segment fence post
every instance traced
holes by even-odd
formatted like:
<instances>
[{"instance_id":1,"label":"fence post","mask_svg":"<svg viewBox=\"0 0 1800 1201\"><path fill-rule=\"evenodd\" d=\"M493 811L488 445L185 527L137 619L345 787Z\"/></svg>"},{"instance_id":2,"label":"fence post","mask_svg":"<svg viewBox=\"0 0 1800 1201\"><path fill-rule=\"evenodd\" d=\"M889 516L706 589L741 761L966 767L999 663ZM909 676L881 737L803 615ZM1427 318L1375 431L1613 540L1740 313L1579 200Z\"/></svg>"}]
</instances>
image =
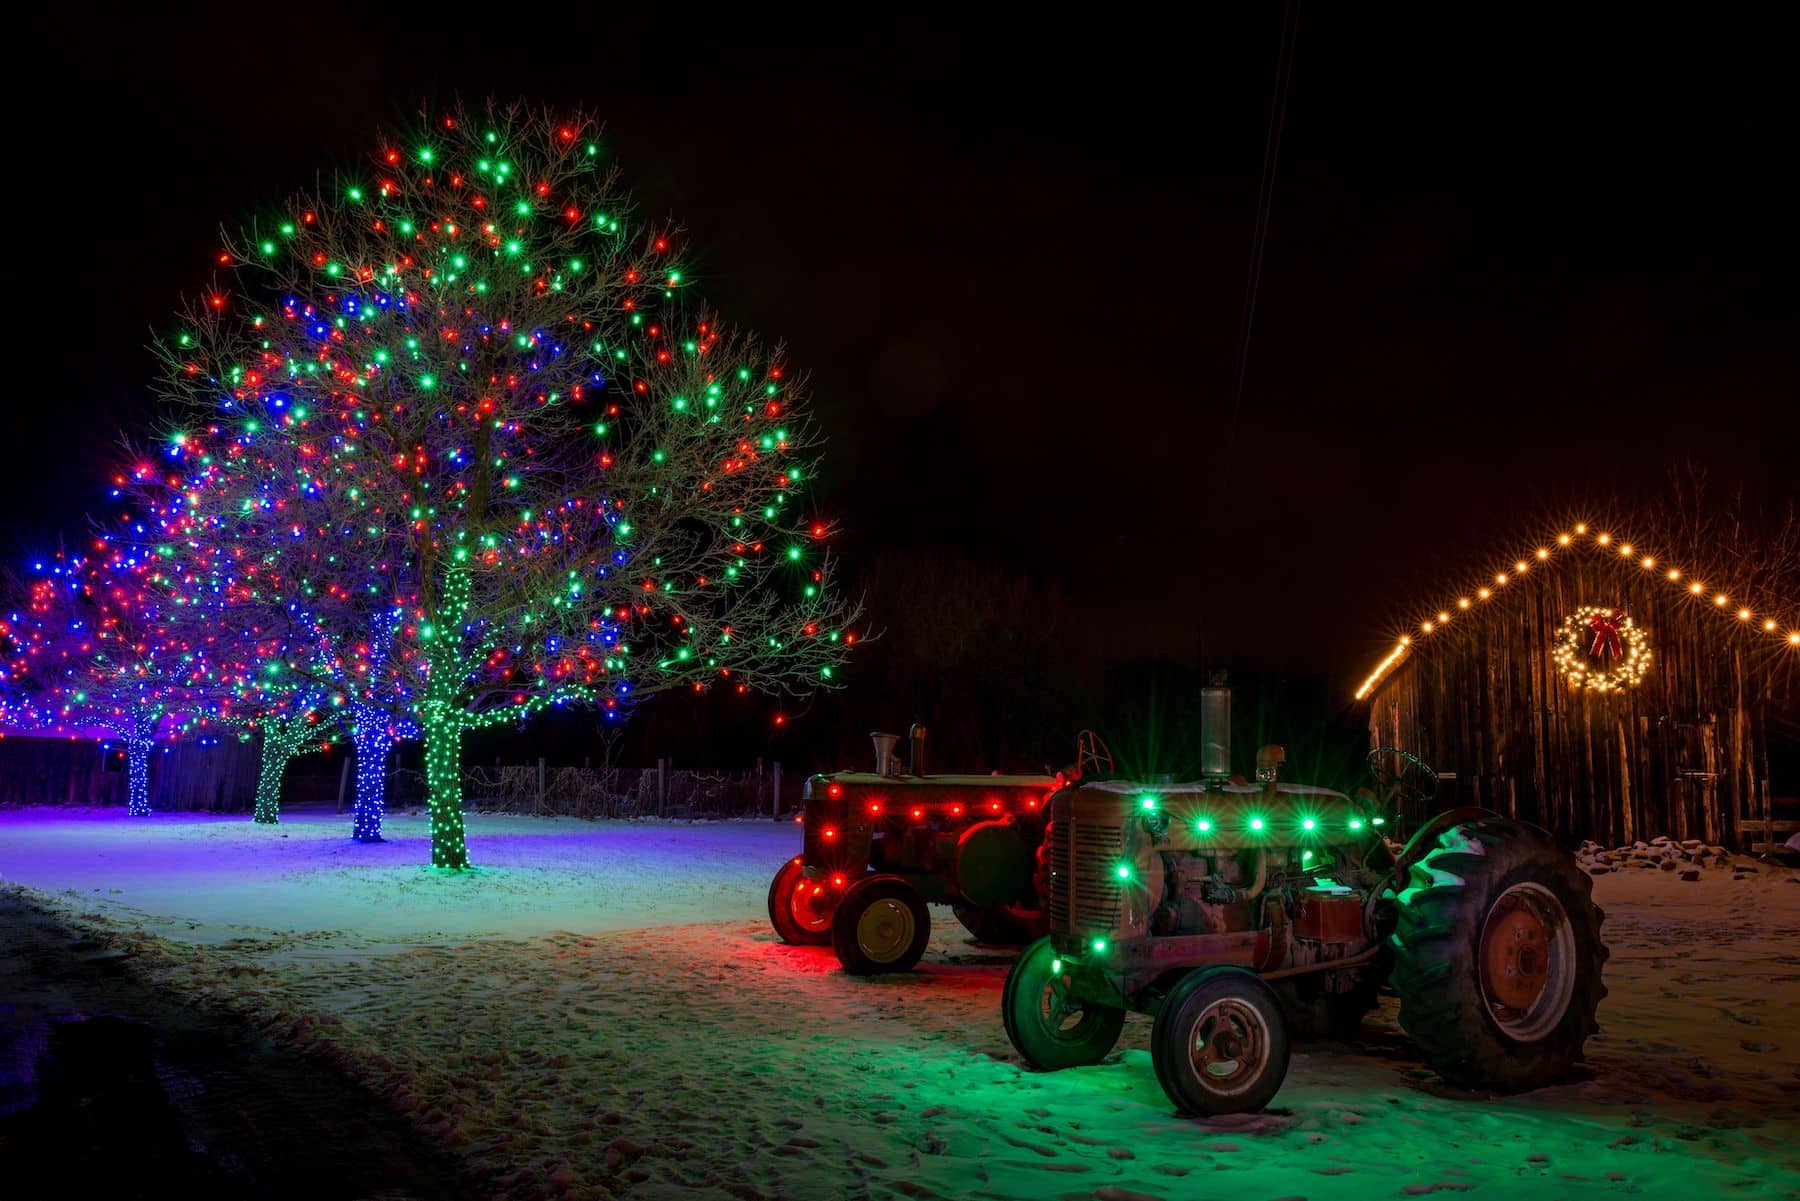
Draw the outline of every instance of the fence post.
<instances>
[{"instance_id":1,"label":"fence post","mask_svg":"<svg viewBox=\"0 0 1800 1201\"><path fill-rule=\"evenodd\" d=\"M546 762L544 757L540 755L537 765L537 805L541 809L544 803L545 795L545 780Z\"/></svg>"},{"instance_id":2,"label":"fence post","mask_svg":"<svg viewBox=\"0 0 1800 1201\"><path fill-rule=\"evenodd\" d=\"M667 781L667 758L659 757L657 761L657 776L656 791L657 813L660 818L664 815L666 801Z\"/></svg>"},{"instance_id":3,"label":"fence post","mask_svg":"<svg viewBox=\"0 0 1800 1201\"><path fill-rule=\"evenodd\" d=\"M351 763L351 756L346 754L340 773L340 783L337 801L337 813L341 814L345 811L347 784L349 776Z\"/></svg>"},{"instance_id":4,"label":"fence post","mask_svg":"<svg viewBox=\"0 0 1800 1201\"><path fill-rule=\"evenodd\" d=\"M771 809L772 817L779 818L781 813L781 783L782 767L780 761L775 761L773 765L773 775Z\"/></svg>"}]
</instances>

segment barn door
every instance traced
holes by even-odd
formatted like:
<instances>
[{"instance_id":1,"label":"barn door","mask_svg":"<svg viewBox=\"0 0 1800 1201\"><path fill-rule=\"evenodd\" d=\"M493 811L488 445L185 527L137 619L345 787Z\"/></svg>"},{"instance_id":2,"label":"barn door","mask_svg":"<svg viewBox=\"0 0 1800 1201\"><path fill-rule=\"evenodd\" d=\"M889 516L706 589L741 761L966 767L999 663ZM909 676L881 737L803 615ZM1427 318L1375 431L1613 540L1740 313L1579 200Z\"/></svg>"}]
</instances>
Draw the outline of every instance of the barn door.
<instances>
[{"instance_id":1,"label":"barn door","mask_svg":"<svg viewBox=\"0 0 1800 1201\"><path fill-rule=\"evenodd\" d=\"M1675 794L1672 814L1677 829L1666 832L1676 839L1699 838L1710 844L1719 844L1723 840L1718 801L1720 790L1719 766L1721 761L1718 723L1709 717L1702 720L1679 723L1676 728L1677 763L1673 787ZM1645 831L1650 837L1662 831Z\"/></svg>"}]
</instances>

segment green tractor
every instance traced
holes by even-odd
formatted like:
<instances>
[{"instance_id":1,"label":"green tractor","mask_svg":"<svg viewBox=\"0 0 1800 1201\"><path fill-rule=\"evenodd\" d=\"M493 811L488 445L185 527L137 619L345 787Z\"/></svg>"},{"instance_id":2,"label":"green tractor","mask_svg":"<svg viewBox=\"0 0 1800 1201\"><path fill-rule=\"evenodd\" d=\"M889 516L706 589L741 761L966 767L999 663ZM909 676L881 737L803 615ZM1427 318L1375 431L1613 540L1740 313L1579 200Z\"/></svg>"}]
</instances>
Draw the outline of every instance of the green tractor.
<instances>
[{"instance_id":1,"label":"green tractor","mask_svg":"<svg viewBox=\"0 0 1800 1201\"><path fill-rule=\"evenodd\" d=\"M1380 747L1369 754L1372 783L1354 794L1280 781L1281 747L1261 749L1254 783L1229 773L1229 691L1210 687L1204 693L1206 769L1196 782L1160 787L1090 776L1051 795L1036 885L1049 930L1017 957L1003 989L1003 1020L1014 1049L1033 1067L1055 1070L1098 1063L1116 1044L1128 1009L1154 1016L1151 1057L1160 1085L1180 1112L1207 1115L1259 1110L1277 1094L1287 1070L1291 1037L1353 1034L1386 983L1400 996L1400 1022L1434 1069L1454 1086L1511 1091L1537 1087L1563 1076L1595 1030L1606 951L1587 873L1541 829L1483 809L1457 809L1430 816L1403 845L1394 839L1402 814L1433 810L1438 776L1405 751Z\"/></svg>"}]
</instances>

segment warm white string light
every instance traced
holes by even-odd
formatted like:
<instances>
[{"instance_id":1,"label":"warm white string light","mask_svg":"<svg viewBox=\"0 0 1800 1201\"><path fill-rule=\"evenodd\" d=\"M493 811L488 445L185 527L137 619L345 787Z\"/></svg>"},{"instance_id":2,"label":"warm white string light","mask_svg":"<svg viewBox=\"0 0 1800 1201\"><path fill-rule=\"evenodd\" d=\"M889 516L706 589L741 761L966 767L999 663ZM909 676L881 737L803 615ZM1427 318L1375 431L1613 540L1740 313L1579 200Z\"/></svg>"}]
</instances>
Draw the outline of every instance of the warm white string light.
<instances>
[{"instance_id":1,"label":"warm white string light","mask_svg":"<svg viewBox=\"0 0 1800 1201\"><path fill-rule=\"evenodd\" d=\"M1409 652L1412 636L1402 636L1397 644L1364 680L1354 696L1358 700L1364 699L1374 688ZM1495 588L1479 588L1474 601L1466 595L1458 598L1456 611L1469 611L1477 604L1491 599L1512 579L1503 572L1494 575ZM1777 619L1765 615L1760 624L1764 632L1782 637L1789 646L1800 648L1800 628L1785 629ZM1555 547L1568 548L1590 535L1587 523L1577 523L1572 529L1559 533L1554 540ZM1434 619L1421 622L1419 632L1428 636L1448 625L1454 613L1448 609L1440 609ZM1592 545L1610 549L1614 543L1613 535L1599 531L1590 540ZM1721 592L1713 595L1713 607L1732 613L1729 594ZM1616 549L1621 558L1629 559L1638 556L1638 548L1628 542L1620 542ZM1735 610L1739 622L1752 625L1757 613L1746 605ZM1686 586L1691 596L1704 597L1708 590L1702 581L1691 581ZM1649 571L1659 566L1655 555L1644 554L1638 560L1642 569ZM1684 580L1680 568L1667 567L1663 577L1673 584ZM1553 552L1551 546L1540 546L1533 552L1539 563L1549 561ZM1531 565L1525 558L1513 563L1514 577L1527 574ZM1643 662L1648 664L1648 651L1646 647Z\"/></svg>"}]
</instances>

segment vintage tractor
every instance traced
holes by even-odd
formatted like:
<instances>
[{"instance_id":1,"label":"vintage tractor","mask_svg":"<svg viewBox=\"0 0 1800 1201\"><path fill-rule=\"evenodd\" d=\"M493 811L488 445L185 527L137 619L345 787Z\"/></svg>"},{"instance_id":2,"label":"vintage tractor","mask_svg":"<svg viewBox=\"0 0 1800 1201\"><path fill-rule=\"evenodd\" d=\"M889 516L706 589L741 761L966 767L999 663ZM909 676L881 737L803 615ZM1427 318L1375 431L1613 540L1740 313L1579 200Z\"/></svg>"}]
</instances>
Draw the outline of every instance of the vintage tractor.
<instances>
[{"instance_id":1,"label":"vintage tractor","mask_svg":"<svg viewBox=\"0 0 1800 1201\"><path fill-rule=\"evenodd\" d=\"M1480 809L1457 809L1432 815L1403 845L1394 840L1403 815L1431 811L1438 778L1423 762L1389 747L1370 752L1373 785L1350 794L1280 781L1281 747L1263 747L1252 784L1230 775L1228 690L1209 688L1203 698L1205 770L1197 782L1159 787L1090 777L1052 794L1036 883L1050 931L1019 954L1004 985L1003 1018L1010 1041L1028 1063L1051 1070L1097 1063L1113 1048L1129 1009L1154 1016L1151 1057L1161 1086L1180 1112L1208 1115L1261 1109L1274 1097L1287 1071L1290 1036L1348 1035L1358 1027L1386 982L1400 997L1400 1022L1433 1068L1454 1086L1511 1091L1541 1086L1565 1073L1595 1029L1606 952L1588 875L1542 829Z\"/></svg>"},{"instance_id":2,"label":"vintage tractor","mask_svg":"<svg viewBox=\"0 0 1800 1201\"><path fill-rule=\"evenodd\" d=\"M926 775L924 768L924 728L913 726L905 768L894 753L899 736L875 734L877 769L872 773L844 772L809 777L805 785L802 853L784 864L771 883L767 900L771 924L782 940L799 945L832 945L844 969L856 975L907 971L921 958L930 937L929 903L946 904L978 942L1017 946L1043 935L1045 926L1034 883L1037 850L1043 837L1045 799L1084 763L1106 762L1095 758L1097 740L1085 735L1077 765L1058 775Z\"/></svg>"}]
</instances>

